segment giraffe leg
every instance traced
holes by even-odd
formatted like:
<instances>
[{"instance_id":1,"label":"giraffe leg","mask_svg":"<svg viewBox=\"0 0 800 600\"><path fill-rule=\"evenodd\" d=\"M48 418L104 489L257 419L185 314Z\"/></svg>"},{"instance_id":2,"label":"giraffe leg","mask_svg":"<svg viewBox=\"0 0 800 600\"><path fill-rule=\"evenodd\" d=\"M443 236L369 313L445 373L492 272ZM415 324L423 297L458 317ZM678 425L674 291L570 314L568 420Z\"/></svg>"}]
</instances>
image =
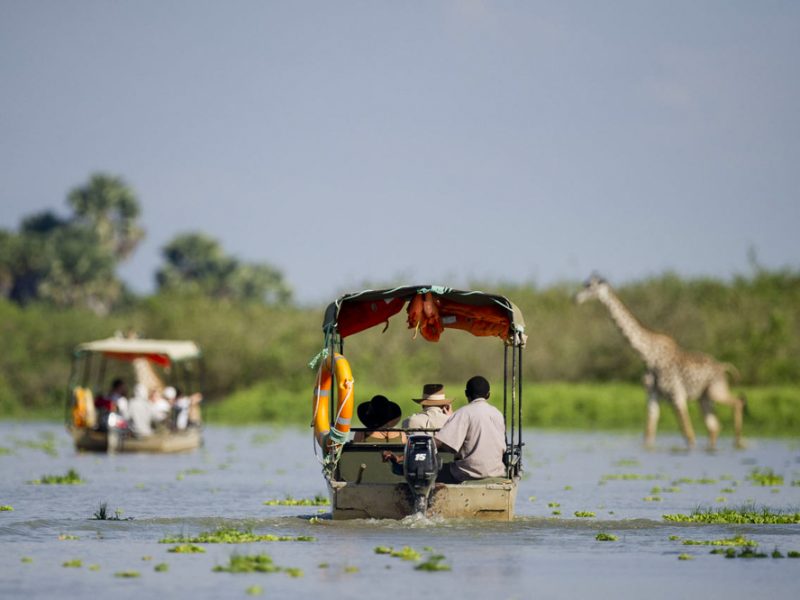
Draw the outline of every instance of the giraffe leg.
<instances>
[{"instance_id":1,"label":"giraffe leg","mask_svg":"<svg viewBox=\"0 0 800 600\"><path fill-rule=\"evenodd\" d=\"M709 450L714 450L716 447L716 443L720 429L720 424L714 412L711 400L707 394L704 394L700 399L700 404L704 417L704 422L708 431L709 439Z\"/></svg>"},{"instance_id":2,"label":"giraffe leg","mask_svg":"<svg viewBox=\"0 0 800 600\"><path fill-rule=\"evenodd\" d=\"M651 450L654 446L656 433L658 422L660 415L660 409L658 396L651 388L648 392L646 408L647 411L645 433L645 447Z\"/></svg>"},{"instance_id":3,"label":"giraffe leg","mask_svg":"<svg viewBox=\"0 0 800 600\"><path fill-rule=\"evenodd\" d=\"M685 393L678 393L673 395L672 402L680 426L687 445L691 449L695 447L695 434L688 413L687 398Z\"/></svg>"},{"instance_id":4,"label":"giraffe leg","mask_svg":"<svg viewBox=\"0 0 800 600\"><path fill-rule=\"evenodd\" d=\"M727 382L724 378L714 381L709 387L707 393L710 400L716 403L731 406L733 411L735 446L737 448L744 448L745 446L742 436L743 415L745 404L744 398L735 396L731 393Z\"/></svg>"}]
</instances>

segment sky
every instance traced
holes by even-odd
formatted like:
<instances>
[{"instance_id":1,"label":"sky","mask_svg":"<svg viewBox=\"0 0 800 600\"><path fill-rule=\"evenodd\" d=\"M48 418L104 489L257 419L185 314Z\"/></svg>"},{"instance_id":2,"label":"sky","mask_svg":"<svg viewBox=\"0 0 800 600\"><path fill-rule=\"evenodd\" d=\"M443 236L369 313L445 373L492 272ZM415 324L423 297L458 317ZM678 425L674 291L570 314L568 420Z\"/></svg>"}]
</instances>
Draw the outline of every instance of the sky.
<instances>
[{"instance_id":1,"label":"sky","mask_svg":"<svg viewBox=\"0 0 800 600\"><path fill-rule=\"evenodd\" d=\"M15 229L24 216L47 209L67 214L66 194L98 171L120 176L137 192L147 237L119 273L136 292L151 293L163 246L178 234L200 230L218 239L227 252L246 262L268 262L282 270L300 302L321 302L365 286L401 282L466 286L470 281L549 284L583 279L596 270L615 284L673 271L688 277L726 277L750 272L749 252L767 268L800 268L800 3L791 1L477 1L320 1L0 0L0 228Z\"/></svg>"}]
</instances>

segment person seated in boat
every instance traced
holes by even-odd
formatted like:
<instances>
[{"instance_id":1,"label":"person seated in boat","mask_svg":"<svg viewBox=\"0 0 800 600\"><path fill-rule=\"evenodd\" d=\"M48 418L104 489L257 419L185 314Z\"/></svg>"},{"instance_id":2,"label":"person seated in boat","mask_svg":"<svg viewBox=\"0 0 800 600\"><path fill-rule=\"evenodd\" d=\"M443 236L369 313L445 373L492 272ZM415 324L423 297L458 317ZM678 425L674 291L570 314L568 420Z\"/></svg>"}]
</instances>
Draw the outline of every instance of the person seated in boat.
<instances>
[{"instance_id":1,"label":"person seated in boat","mask_svg":"<svg viewBox=\"0 0 800 600\"><path fill-rule=\"evenodd\" d=\"M408 429L416 429L433 430L440 429L449 418L452 413L452 399L446 397L444 385L440 384L424 384L421 398L413 398L413 401L419 403L422 407L422 411L411 416L403 421L403 428Z\"/></svg>"},{"instance_id":2,"label":"person seated in boat","mask_svg":"<svg viewBox=\"0 0 800 600\"><path fill-rule=\"evenodd\" d=\"M374 431L380 429L390 429L397 425L401 417L401 407L382 395L376 395L368 401L360 404L357 408L358 417L367 430L356 432L353 439L354 442L382 443L405 443L406 437L403 432L395 431Z\"/></svg>"},{"instance_id":3,"label":"person seated in boat","mask_svg":"<svg viewBox=\"0 0 800 600\"><path fill-rule=\"evenodd\" d=\"M467 382L465 393L468 401L467 405L455 411L439 431L433 435L438 450L448 450L455 453L454 462L442 464L436 481L440 483L458 484L467 481L506 476L506 469L502 459L506 449L505 424L502 413L489 403L490 389L489 383L483 376L475 376ZM403 456L384 451L383 460L394 463L393 471L402 464Z\"/></svg>"},{"instance_id":4,"label":"person seated in boat","mask_svg":"<svg viewBox=\"0 0 800 600\"><path fill-rule=\"evenodd\" d=\"M126 384L122 378L114 378L110 391L107 397L107 401L111 404L107 408L111 411L115 412L124 419L128 419L128 410L129 402L127 397L128 393ZM102 400L100 397L98 400Z\"/></svg>"},{"instance_id":5,"label":"person seated in boat","mask_svg":"<svg viewBox=\"0 0 800 600\"><path fill-rule=\"evenodd\" d=\"M202 401L202 394L198 392L188 396L181 393L181 389L175 389L174 409L176 414L175 419L176 429L183 430L191 425L200 426L200 421L199 405Z\"/></svg>"},{"instance_id":6,"label":"person seated in boat","mask_svg":"<svg viewBox=\"0 0 800 600\"><path fill-rule=\"evenodd\" d=\"M143 384L137 384L134 388L134 395L129 401L128 406L129 418L129 425L131 430L136 436L143 437L151 435L152 431L151 418L152 414L150 404L148 390Z\"/></svg>"},{"instance_id":7,"label":"person seated in boat","mask_svg":"<svg viewBox=\"0 0 800 600\"><path fill-rule=\"evenodd\" d=\"M172 405L168 397L170 389L174 394L174 388L164 388L164 390L153 389L149 396L151 418L151 422L154 428L162 428L168 425L168 418L172 411Z\"/></svg>"}]
</instances>

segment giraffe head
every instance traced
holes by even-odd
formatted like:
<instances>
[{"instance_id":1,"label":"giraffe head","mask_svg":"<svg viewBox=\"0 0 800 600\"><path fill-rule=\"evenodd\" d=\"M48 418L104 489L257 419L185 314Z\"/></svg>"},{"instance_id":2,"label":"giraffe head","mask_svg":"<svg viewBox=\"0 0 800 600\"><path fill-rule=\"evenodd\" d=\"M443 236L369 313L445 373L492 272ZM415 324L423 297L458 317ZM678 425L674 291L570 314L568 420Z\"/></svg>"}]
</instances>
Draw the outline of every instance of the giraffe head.
<instances>
[{"instance_id":1,"label":"giraffe head","mask_svg":"<svg viewBox=\"0 0 800 600\"><path fill-rule=\"evenodd\" d=\"M592 299L599 299L607 296L610 290L610 286L603 278L594 273L585 281L584 286L575 296L576 303L581 304Z\"/></svg>"}]
</instances>

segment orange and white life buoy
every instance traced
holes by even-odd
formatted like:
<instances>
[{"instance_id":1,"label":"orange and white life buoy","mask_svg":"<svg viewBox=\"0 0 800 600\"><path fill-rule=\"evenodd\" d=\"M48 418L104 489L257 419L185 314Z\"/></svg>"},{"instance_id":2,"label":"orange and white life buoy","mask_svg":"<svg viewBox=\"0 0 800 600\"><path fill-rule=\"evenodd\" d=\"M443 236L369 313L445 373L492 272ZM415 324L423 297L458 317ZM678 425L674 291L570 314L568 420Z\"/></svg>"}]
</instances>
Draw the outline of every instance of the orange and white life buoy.
<instances>
[{"instance_id":1,"label":"orange and white life buoy","mask_svg":"<svg viewBox=\"0 0 800 600\"><path fill-rule=\"evenodd\" d=\"M354 397L354 382L350 366L348 362L342 354L334 353L332 361L330 356L325 358L319 369L313 401L313 425L316 439L322 448L326 450L331 442L341 444L345 442L350 429L355 402ZM329 410L333 375L335 374L337 382L337 394L336 413L332 431Z\"/></svg>"}]
</instances>

